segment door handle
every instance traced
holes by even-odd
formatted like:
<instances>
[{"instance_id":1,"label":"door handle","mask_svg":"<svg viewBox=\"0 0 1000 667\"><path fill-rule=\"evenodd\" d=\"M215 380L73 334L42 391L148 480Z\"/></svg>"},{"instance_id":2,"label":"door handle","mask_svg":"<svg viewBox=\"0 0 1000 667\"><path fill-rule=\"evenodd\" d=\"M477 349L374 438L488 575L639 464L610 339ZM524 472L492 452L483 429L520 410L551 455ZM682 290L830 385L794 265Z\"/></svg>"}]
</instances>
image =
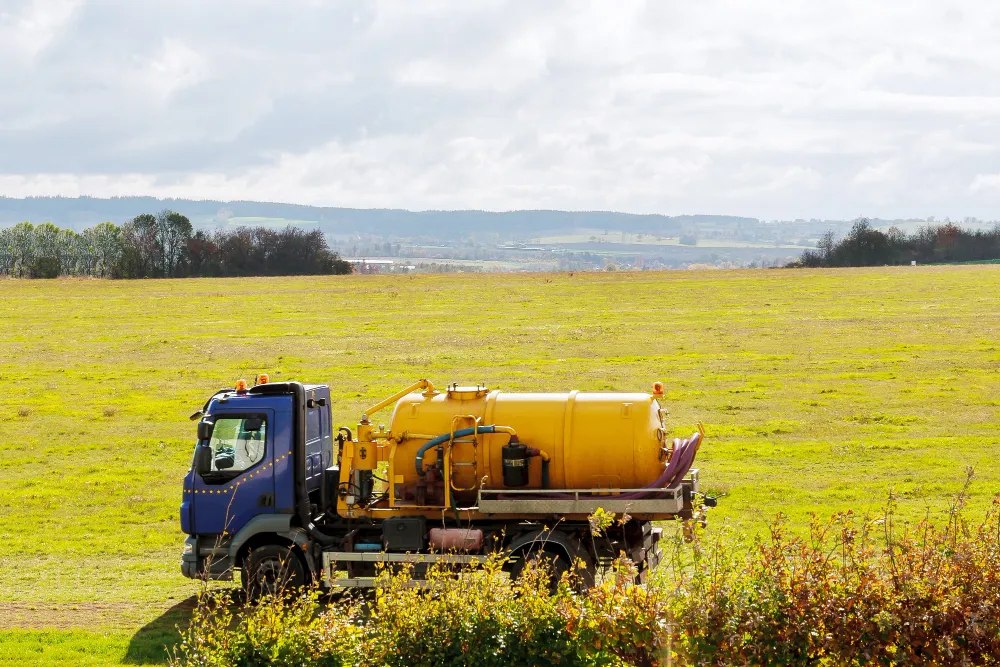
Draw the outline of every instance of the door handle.
<instances>
[{"instance_id":1,"label":"door handle","mask_svg":"<svg viewBox=\"0 0 1000 667\"><path fill-rule=\"evenodd\" d=\"M274 493L266 493L260 495L258 499L258 507L266 508L274 506Z\"/></svg>"}]
</instances>

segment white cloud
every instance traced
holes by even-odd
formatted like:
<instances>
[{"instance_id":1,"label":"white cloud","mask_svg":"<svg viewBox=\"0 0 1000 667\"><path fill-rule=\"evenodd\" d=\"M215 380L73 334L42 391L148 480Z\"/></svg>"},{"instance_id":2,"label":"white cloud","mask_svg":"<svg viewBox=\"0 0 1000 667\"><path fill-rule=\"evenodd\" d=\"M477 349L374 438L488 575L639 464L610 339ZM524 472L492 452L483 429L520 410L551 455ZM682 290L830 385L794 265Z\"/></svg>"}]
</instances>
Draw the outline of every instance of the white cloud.
<instances>
[{"instance_id":1,"label":"white cloud","mask_svg":"<svg viewBox=\"0 0 1000 667\"><path fill-rule=\"evenodd\" d=\"M635 0L543 3L461 1L242 3L238 13L227 0L177 0L173 3L5 1L0 13L0 87L0 194L122 194L279 200L332 205L422 208L525 208L610 209L671 214L716 212L773 217L1000 216L994 179L1000 151L1000 7L984 1L811 3L712 1L685 4Z\"/></svg>"},{"instance_id":2,"label":"white cloud","mask_svg":"<svg viewBox=\"0 0 1000 667\"><path fill-rule=\"evenodd\" d=\"M888 159L875 164L871 164L867 165L854 176L853 181L855 184L863 186L883 186L894 183L899 177L900 168L896 159Z\"/></svg>"},{"instance_id":3,"label":"white cloud","mask_svg":"<svg viewBox=\"0 0 1000 667\"><path fill-rule=\"evenodd\" d=\"M167 37L163 39L161 47L154 57L147 60L140 60L141 76L150 89L163 98L204 81L208 76L207 59L181 40Z\"/></svg>"},{"instance_id":4,"label":"white cloud","mask_svg":"<svg viewBox=\"0 0 1000 667\"><path fill-rule=\"evenodd\" d=\"M41 53L65 30L77 9L83 4L83 0L30 0L26 3L22 0L7 0L0 8L0 55L12 59L33 59Z\"/></svg>"},{"instance_id":5,"label":"white cloud","mask_svg":"<svg viewBox=\"0 0 1000 667\"><path fill-rule=\"evenodd\" d=\"M994 173L992 174L977 174L970 185L968 190L972 193L1000 193L1000 173Z\"/></svg>"}]
</instances>

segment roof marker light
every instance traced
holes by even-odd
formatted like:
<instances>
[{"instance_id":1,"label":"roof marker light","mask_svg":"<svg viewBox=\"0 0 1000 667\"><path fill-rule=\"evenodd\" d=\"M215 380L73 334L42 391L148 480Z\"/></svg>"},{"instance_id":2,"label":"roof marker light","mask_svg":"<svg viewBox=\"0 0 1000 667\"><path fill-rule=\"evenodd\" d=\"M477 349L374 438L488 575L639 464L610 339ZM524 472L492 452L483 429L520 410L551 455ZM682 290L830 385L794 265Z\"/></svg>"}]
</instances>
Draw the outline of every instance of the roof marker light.
<instances>
[{"instance_id":1,"label":"roof marker light","mask_svg":"<svg viewBox=\"0 0 1000 667\"><path fill-rule=\"evenodd\" d=\"M236 383L235 388L238 393L245 393L247 390L247 383L245 379L239 379Z\"/></svg>"}]
</instances>

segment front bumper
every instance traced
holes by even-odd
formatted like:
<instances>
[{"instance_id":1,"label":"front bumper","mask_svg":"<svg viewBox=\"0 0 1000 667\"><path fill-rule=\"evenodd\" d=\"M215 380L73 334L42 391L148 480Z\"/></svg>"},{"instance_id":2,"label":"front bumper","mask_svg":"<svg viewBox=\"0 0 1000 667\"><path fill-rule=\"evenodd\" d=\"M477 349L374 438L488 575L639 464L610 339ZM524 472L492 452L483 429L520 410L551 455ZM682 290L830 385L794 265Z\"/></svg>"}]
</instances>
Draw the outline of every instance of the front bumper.
<instances>
[{"instance_id":1,"label":"front bumper","mask_svg":"<svg viewBox=\"0 0 1000 667\"><path fill-rule=\"evenodd\" d=\"M192 579L229 581L233 579L233 566L229 551L228 540L222 541L216 536L188 536L185 540L184 548L181 559L181 571L184 576Z\"/></svg>"}]
</instances>

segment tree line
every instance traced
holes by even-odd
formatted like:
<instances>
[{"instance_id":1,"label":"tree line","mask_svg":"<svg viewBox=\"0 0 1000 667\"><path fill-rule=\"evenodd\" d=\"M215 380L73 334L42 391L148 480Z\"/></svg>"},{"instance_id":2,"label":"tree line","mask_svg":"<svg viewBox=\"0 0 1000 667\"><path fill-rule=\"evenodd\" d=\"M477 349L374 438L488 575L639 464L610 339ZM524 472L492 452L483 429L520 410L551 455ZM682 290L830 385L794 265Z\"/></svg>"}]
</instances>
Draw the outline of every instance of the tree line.
<instances>
[{"instance_id":1,"label":"tree line","mask_svg":"<svg viewBox=\"0 0 1000 667\"><path fill-rule=\"evenodd\" d=\"M910 264L913 260L920 264L993 260L1000 259L1000 224L990 230L967 230L950 223L923 227L910 235L895 227L882 231L873 227L868 219L862 218L855 221L850 232L841 241L836 241L833 232L827 232L818 243L816 250L806 250L798 260L787 265L789 267L843 267Z\"/></svg>"},{"instance_id":2,"label":"tree line","mask_svg":"<svg viewBox=\"0 0 1000 667\"><path fill-rule=\"evenodd\" d=\"M47 223L36 225L26 222L0 230L0 275L24 278L53 278L66 275L111 278L158 278L346 274L352 273L352 266L329 248L324 234L318 229L307 231L290 226L280 231L264 227L243 227L211 231L195 230L188 218L174 211L164 210L157 214L141 214L121 226L106 221L79 233Z\"/></svg>"}]
</instances>

